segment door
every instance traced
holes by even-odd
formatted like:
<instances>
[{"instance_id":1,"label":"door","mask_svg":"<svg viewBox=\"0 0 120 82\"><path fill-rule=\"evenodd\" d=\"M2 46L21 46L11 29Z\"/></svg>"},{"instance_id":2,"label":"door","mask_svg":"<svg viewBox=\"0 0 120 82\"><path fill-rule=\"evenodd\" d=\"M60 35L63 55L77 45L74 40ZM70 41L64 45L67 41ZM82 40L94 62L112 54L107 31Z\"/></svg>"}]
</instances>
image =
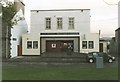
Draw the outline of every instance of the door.
<instances>
[{"instance_id":1,"label":"door","mask_svg":"<svg viewBox=\"0 0 120 82\"><path fill-rule=\"evenodd\" d=\"M22 46L21 45L17 45L18 51L18 56L22 56Z\"/></svg>"},{"instance_id":2,"label":"door","mask_svg":"<svg viewBox=\"0 0 120 82\"><path fill-rule=\"evenodd\" d=\"M99 52L103 52L103 43L100 43L99 46Z\"/></svg>"},{"instance_id":3,"label":"door","mask_svg":"<svg viewBox=\"0 0 120 82\"><path fill-rule=\"evenodd\" d=\"M46 41L46 50L49 51L60 51L61 49L61 42L59 41Z\"/></svg>"},{"instance_id":4,"label":"door","mask_svg":"<svg viewBox=\"0 0 120 82\"><path fill-rule=\"evenodd\" d=\"M46 41L46 51L65 51L69 48L67 47L71 47L71 48L73 52L73 41L72 40L66 41L68 40L58 40L56 41Z\"/></svg>"}]
</instances>

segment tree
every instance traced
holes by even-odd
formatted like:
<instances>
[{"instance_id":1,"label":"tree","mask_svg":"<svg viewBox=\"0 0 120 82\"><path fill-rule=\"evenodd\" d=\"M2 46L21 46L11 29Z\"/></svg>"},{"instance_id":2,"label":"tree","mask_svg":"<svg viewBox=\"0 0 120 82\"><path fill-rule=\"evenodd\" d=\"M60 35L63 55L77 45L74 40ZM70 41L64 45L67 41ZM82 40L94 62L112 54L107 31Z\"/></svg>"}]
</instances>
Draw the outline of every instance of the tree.
<instances>
[{"instance_id":1,"label":"tree","mask_svg":"<svg viewBox=\"0 0 120 82\"><path fill-rule=\"evenodd\" d=\"M2 58L10 58L11 57L10 54L10 48L11 50L10 45L10 41L11 33L11 29L14 23L13 21L12 23L12 20L14 16L16 13L15 5L14 4L10 2L6 2L6 6L2 5Z\"/></svg>"},{"instance_id":2,"label":"tree","mask_svg":"<svg viewBox=\"0 0 120 82\"><path fill-rule=\"evenodd\" d=\"M14 4L13 4L11 2L7 3L7 6L5 7L2 6L2 23L9 27L12 27L14 23L11 21L15 14L16 14L16 10Z\"/></svg>"}]
</instances>

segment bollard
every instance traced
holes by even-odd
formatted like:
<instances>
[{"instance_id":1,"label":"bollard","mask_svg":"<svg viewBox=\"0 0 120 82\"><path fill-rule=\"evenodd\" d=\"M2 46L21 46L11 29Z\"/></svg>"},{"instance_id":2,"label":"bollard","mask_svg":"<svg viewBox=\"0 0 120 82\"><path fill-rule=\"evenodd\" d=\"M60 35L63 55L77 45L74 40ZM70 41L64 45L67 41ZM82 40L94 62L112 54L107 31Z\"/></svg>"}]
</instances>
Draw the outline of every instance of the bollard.
<instances>
[{"instance_id":1,"label":"bollard","mask_svg":"<svg viewBox=\"0 0 120 82\"><path fill-rule=\"evenodd\" d=\"M96 68L103 68L103 57L96 57Z\"/></svg>"}]
</instances>

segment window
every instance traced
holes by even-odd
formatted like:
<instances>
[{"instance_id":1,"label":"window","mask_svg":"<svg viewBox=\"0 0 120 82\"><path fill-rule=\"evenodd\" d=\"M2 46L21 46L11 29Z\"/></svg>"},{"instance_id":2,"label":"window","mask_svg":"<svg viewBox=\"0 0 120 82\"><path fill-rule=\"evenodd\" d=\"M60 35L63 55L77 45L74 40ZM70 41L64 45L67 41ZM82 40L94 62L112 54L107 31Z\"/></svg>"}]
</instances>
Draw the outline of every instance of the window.
<instances>
[{"instance_id":1,"label":"window","mask_svg":"<svg viewBox=\"0 0 120 82\"><path fill-rule=\"evenodd\" d=\"M16 41L17 41L17 38L14 38L11 40Z\"/></svg>"},{"instance_id":2,"label":"window","mask_svg":"<svg viewBox=\"0 0 120 82\"><path fill-rule=\"evenodd\" d=\"M46 18L46 29L51 29L51 18Z\"/></svg>"},{"instance_id":3,"label":"window","mask_svg":"<svg viewBox=\"0 0 120 82\"><path fill-rule=\"evenodd\" d=\"M82 47L83 49L87 49L87 41L82 41Z\"/></svg>"},{"instance_id":4,"label":"window","mask_svg":"<svg viewBox=\"0 0 120 82\"><path fill-rule=\"evenodd\" d=\"M30 49L32 48L32 41L27 41L27 48Z\"/></svg>"},{"instance_id":5,"label":"window","mask_svg":"<svg viewBox=\"0 0 120 82\"><path fill-rule=\"evenodd\" d=\"M57 18L57 29L62 29L62 18Z\"/></svg>"},{"instance_id":6,"label":"window","mask_svg":"<svg viewBox=\"0 0 120 82\"><path fill-rule=\"evenodd\" d=\"M37 49L38 47L38 41L33 41L33 49Z\"/></svg>"},{"instance_id":7,"label":"window","mask_svg":"<svg viewBox=\"0 0 120 82\"><path fill-rule=\"evenodd\" d=\"M89 41L89 49L93 49L94 47L94 42L93 41Z\"/></svg>"},{"instance_id":8,"label":"window","mask_svg":"<svg viewBox=\"0 0 120 82\"><path fill-rule=\"evenodd\" d=\"M74 18L72 17L73 18L69 18L69 29L74 29Z\"/></svg>"}]
</instances>

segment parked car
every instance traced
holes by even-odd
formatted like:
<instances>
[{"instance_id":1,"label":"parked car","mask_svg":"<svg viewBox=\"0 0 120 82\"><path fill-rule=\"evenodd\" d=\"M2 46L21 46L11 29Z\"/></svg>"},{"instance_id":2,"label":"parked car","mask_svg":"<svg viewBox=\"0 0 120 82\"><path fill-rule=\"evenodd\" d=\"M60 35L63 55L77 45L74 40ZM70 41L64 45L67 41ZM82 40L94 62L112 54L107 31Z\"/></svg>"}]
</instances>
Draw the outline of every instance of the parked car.
<instances>
[{"instance_id":1,"label":"parked car","mask_svg":"<svg viewBox=\"0 0 120 82\"><path fill-rule=\"evenodd\" d=\"M115 61L115 57L107 54L106 53L98 52L91 52L89 53L88 53L86 57L87 61L91 63L96 62L96 57L103 57L103 61L106 62L113 63L111 62Z\"/></svg>"}]
</instances>

